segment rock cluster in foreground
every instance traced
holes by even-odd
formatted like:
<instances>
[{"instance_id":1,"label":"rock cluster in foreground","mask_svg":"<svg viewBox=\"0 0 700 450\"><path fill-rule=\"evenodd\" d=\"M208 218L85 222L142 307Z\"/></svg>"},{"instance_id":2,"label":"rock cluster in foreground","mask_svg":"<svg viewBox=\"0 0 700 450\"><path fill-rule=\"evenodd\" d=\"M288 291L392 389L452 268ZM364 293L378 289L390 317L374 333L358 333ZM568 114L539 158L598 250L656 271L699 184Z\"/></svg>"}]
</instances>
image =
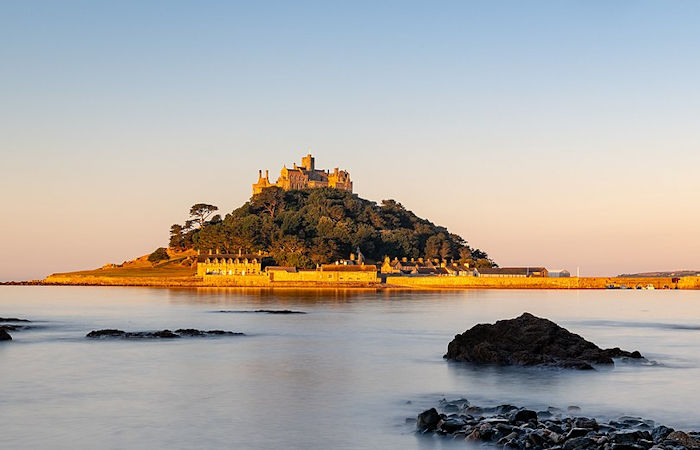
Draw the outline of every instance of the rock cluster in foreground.
<instances>
[{"instance_id":1,"label":"rock cluster in foreground","mask_svg":"<svg viewBox=\"0 0 700 450\"><path fill-rule=\"evenodd\" d=\"M537 317L529 313L525 313L514 319L498 321L494 324L478 324L455 338L449 343L447 352L443 357L447 359L481 364L533 366L538 365L589 370L593 369L592 364L613 364L613 358L625 357L635 359L644 359L638 351L628 352L618 348L602 349L596 345L546 319Z\"/></svg>"},{"instance_id":2,"label":"rock cluster in foreground","mask_svg":"<svg viewBox=\"0 0 700 450\"><path fill-rule=\"evenodd\" d=\"M161 338L168 339L186 337L223 336L241 336L245 334L228 331L218 330L214 330L180 329L173 331L169 330L153 331L126 332L122 330L114 329L103 329L89 332L86 336L88 338L119 338L130 339L153 338Z\"/></svg>"},{"instance_id":3,"label":"rock cluster in foreground","mask_svg":"<svg viewBox=\"0 0 700 450\"><path fill-rule=\"evenodd\" d=\"M417 416L416 425L420 433L434 433L468 441L484 443L506 449L550 449L573 450L593 449L602 450L683 450L700 448L700 433L676 431L665 426L655 426L653 421L632 417L625 417L609 422L599 423L594 418L567 416L560 409L550 407L547 411L535 411L504 404L495 408L481 408L469 405L468 400L463 399L452 402L443 402L441 408L444 412L440 413L434 408L425 411ZM580 409L571 406L570 411L575 412Z\"/></svg>"}]
</instances>

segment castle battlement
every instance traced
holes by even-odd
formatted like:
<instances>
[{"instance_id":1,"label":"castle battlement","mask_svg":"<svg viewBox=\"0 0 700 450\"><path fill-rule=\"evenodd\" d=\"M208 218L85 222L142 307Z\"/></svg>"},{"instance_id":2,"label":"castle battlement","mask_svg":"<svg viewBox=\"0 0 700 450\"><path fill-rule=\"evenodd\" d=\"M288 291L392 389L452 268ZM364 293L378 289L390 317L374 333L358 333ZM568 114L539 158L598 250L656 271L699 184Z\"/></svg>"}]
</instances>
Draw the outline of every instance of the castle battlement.
<instances>
[{"instance_id":1,"label":"castle battlement","mask_svg":"<svg viewBox=\"0 0 700 450\"><path fill-rule=\"evenodd\" d=\"M260 193L264 189L269 187L276 186L286 190L290 190L327 187L352 192L353 186L349 172L342 170L336 167L332 171L315 168L315 158L309 153L302 159L300 167L295 162L292 169L285 166L281 169L280 176L275 183L271 183L269 179L269 171L265 170L265 176L262 175L262 170L259 171L258 181L252 185L253 195Z\"/></svg>"}]
</instances>

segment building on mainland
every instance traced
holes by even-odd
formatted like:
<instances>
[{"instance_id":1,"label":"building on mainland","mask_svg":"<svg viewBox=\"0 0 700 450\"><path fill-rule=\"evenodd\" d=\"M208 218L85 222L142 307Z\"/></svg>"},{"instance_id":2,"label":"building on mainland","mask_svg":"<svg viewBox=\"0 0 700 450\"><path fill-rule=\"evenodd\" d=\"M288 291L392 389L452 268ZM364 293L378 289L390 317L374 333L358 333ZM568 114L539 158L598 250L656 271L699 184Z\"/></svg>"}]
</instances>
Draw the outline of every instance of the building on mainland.
<instances>
[{"instance_id":1,"label":"building on mainland","mask_svg":"<svg viewBox=\"0 0 700 450\"><path fill-rule=\"evenodd\" d=\"M286 190L290 190L327 187L352 192L353 186L349 172L335 167L332 172L328 170L316 169L315 164L315 158L310 154L308 154L302 158L301 167L294 163L293 168L289 169L284 165L280 173L280 176L275 183L271 183L269 177L269 171L265 170L265 176L263 177L262 170L259 171L258 181L252 185L252 189L253 195L259 194L265 188L276 186Z\"/></svg>"},{"instance_id":2,"label":"building on mainland","mask_svg":"<svg viewBox=\"0 0 700 450\"><path fill-rule=\"evenodd\" d=\"M256 254L245 254L240 251L236 254L216 252L210 250L208 255L198 255L197 262L197 276L214 275L245 276L263 274L266 266L272 264L272 259L264 255L260 252Z\"/></svg>"},{"instance_id":3,"label":"building on mainland","mask_svg":"<svg viewBox=\"0 0 700 450\"><path fill-rule=\"evenodd\" d=\"M384 275L397 276L475 276L474 270L470 268L468 264L460 264L456 262L451 263L444 260L425 260L421 258L416 259L412 258L409 260L405 257L400 260L395 257L393 261L386 257L379 271Z\"/></svg>"},{"instance_id":4,"label":"building on mainland","mask_svg":"<svg viewBox=\"0 0 700 450\"><path fill-rule=\"evenodd\" d=\"M315 269L306 270L285 266L273 266L273 259L260 252L256 254L234 254L215 252L210 251L208 255L198 255L197 274L206 282L224 282L238 280L242 281L247 280L252 281L256 279L261 282L314 283L378 283L377 266L365 264L364 259L358 248L358 257L351 255L350 259L337 261L336 263L321 265Z\"/></svg>"}]
</instances>

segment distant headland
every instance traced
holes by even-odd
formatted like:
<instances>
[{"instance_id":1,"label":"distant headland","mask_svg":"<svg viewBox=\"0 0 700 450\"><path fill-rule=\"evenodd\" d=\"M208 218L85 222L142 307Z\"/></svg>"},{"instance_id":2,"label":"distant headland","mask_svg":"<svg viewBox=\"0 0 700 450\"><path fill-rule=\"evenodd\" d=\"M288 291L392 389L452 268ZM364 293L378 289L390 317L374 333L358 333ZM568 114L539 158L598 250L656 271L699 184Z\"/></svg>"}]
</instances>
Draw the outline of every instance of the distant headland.
<instances>
[{"instance_id":1,"label":"distant headland","mask_svg":"<svg viewBox=\"0 0 700 450\"><path fill-rule=\"evenodd\" d=\"M614 288L672 289L700 287L700 277L673 277L591 278L571 277L567 270L549 270L544 267L500 267L482 250L471 247L466 239L427 219L418 217L395 200L384 200L379 204L354 194L349 172L336 167L333 171L316 168L314 156L308 154L290 169L284 166L274 185L260 170L250 200L222 217L217 206L205 203L193 204L184 223L171 225L169 244L137 259L119 264L110 264L95 270L50 275L41 284L102 285L287 287L334 287L424 289L463 288L535 288L539 289Z\"/></svg>"}]
</instances>

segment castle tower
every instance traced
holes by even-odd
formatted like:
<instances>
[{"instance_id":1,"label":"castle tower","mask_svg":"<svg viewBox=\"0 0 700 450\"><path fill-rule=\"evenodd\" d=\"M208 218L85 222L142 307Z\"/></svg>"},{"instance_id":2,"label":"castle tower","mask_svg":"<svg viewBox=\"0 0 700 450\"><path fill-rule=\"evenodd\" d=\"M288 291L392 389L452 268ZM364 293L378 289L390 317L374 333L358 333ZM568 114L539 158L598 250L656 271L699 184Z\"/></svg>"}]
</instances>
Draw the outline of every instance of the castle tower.
<instances>
[{"instance_id":1,"label":"castle tower","mask_svg":"<svg viewBox=\"0 0 700 450\"><path fill-rule=\"evenodd\" d=\"M305 170L310 171L314 171L315 169L315 159L311 154L307 154L307 156L303 157L302 160L302 166Z\"/></svg>"}]
</instances>

